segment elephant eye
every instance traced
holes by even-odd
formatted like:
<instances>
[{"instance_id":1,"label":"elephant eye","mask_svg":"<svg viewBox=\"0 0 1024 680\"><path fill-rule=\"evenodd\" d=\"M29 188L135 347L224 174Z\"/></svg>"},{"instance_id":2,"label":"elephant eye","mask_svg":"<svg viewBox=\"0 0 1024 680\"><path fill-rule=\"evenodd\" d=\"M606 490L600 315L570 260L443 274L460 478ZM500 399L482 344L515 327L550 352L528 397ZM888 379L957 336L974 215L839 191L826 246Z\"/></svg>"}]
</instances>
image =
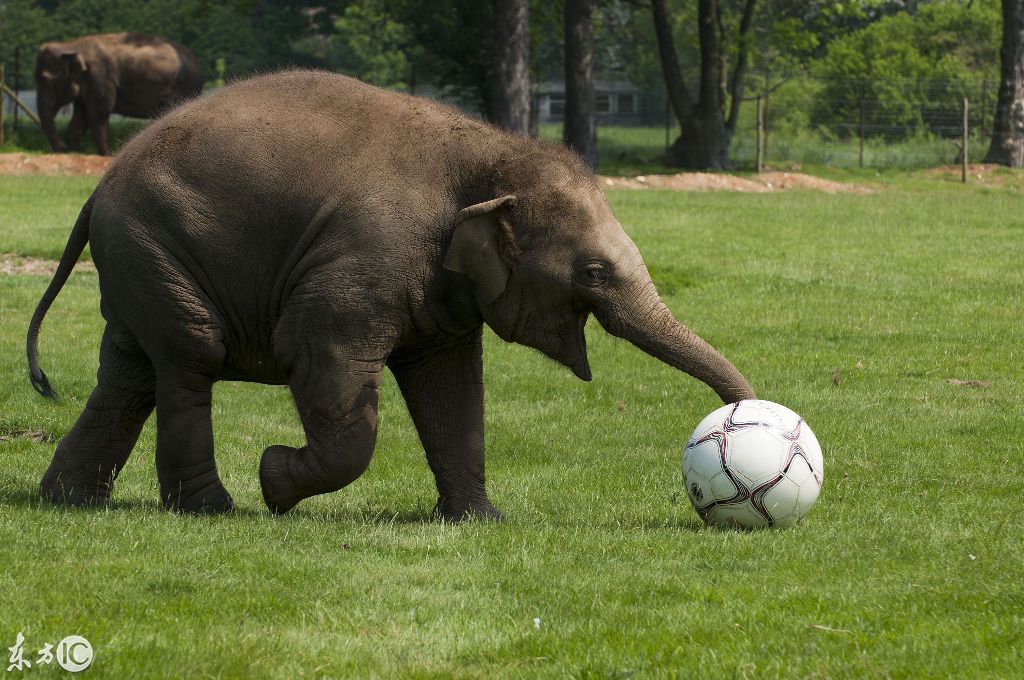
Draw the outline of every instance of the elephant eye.
<instances>
[{"instance_id":1,"label":"elephant eye","mask_svg":"<svg viewBox=\"0 0 1024 680\"><path fill-rule=\"evenodd\" d=\"M604 285L611 278L611 271L607 266L599 262L588 262L579 271L577 277L580 283L587 286L594 287Z\"/></svg>"}]
</instances>

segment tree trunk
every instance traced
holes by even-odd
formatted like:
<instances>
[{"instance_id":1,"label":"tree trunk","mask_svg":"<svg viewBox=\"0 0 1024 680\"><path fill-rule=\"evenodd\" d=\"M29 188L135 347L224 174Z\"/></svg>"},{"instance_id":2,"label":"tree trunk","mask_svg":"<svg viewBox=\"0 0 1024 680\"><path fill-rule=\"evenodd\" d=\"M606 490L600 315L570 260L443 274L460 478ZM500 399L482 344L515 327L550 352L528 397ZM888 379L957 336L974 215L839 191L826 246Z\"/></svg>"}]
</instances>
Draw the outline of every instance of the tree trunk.
<instances>
[{"instance_id":1,"label":"tree trunk","mask_svg":"<svg viewBox=\"0 0 1024 680\"><path fill-rule=\"evenodd\" d=\"M1016 168L1024 167L1024 0L1002 0L1003 32L1001 52L1001 77L990 149L983 160L988 163L996 163Z\"/></svg>"},{"instance_id":2,"label":"tree trunk","mask_svg":"<svg viewBox=\"0 0 1024 680\"><path fill-rule=\"evenodd\" d=\"M682 157L690 148L689 141L697 131L691 124L695 116L693 100L685 84L675 50L671 23L668 16L665 0L651 0L652 13L662 69L668 100L680 127L680 137L673 143L668 152L670 162L683 167L693 167Z\"/></svg>"},{"instance_id":3,"label":"tree trunk","mask_svg":"<svg viewBox=\"0 0 1024 680\"><path fill-rule=\"evenodd\" d=\"M743 86L747 65L751 39L750 32L752 24L756 0L746 0L740 22L739 33L739 43L737 53L737 60L731 77L728 82L730 103L729 111L725 119L725 133L723 158L728 159L728 149L736 128L744 90Z\"/></svg>"},{"instance_id":4,"label":"tree trunk","mask_svg":"<svg viewBox=\"0 0 1024 680\"><path fill-rule=\"evenodd\" d=\"M492 52L492 67L493 72L491 98L494 123L510 131L526 135L529 128L530 96L529 77L529 0L493 0L494 16Z\"/></svg>"},{"instance_id":5,"label":"tree trunk","mask_svg":"<svg viewBox=\"0 0 1024 680\"><path fill-rule=\"evenodd\" d=\"M577 152L591 169L595 169L597 161L595 97L593 75L593 24L592 20L593 0L565 0L565 117L563 138L565 145Z\"/></svg>"},{"instance_id":6,"label":"tree trunk","mask_svg":"<svg viewBox=\"0 0 1024 680\"><path fill-rule=\"evenodd\" d=\"M698 0L698 22L700 49L700 90L696 113L701 125L702 137L695 141L700 148L700 157L706 160L708 169L718 170L728 167L728 150L724 145L726 137L723 116L724 104L721 83L722 58L719 43L719 0Z\"/></svg>"},{"instance_id":7,"label":"tree trunk","mask_svg":"<svg viewBox=\"0 0 1024 680\"><path fill-rule=\"evenodd\" d=\"M687 169L714 170L729 168L729 142L736 123L748 50L747 39L756 0L746 0L740 26L740 49L736 67L732 75L730 89L734 100L727 121L724 108L725 98L723 87L724 58L721 43L724 24L720 17L721 8L718 0L698 0L698 26L700 46L700 78L697 101L693 99L685 85L678 62L665 0L651 0L652 12L662 68L670 103L680 125L680 136L669 149L669 162Z\"/></svg>"}]
</instances>

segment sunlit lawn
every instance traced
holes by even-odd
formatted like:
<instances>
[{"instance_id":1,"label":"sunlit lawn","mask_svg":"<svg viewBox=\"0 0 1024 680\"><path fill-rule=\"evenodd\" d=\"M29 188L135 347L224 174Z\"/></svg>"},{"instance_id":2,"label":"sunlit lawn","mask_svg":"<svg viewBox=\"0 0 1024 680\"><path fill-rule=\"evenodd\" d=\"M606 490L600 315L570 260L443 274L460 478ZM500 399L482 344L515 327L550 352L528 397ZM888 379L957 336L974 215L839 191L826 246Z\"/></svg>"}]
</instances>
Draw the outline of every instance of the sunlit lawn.
<instances>
[{"instance_id":1,"label":"sunlit lawn","mask_svg":"<svg viewBox=\"0 0 1024 680\"><path fill-rule=\"evenodd\" d=\"M269 443L299 444L301 434L288 393L280 388L222 382L214 394L219 468L239 510L216 519L169 515L158 508L151 422L119 481L109 510L59 510L36 501L37 484L59 438L70 428L93 384L100 328L96 274L76 273L50 313L41 336L41 360L64 401L49 403L33 393L26 376L23 334L46 277L0 275L0 635L7 648L23 630L30 653L69 634L84 634L97 652L91 673L100 677L650 677L1006 677L1019 675L1024 651L1024 468L1022 389L1024 223L1019 193L936 181L864 195L612 193L609 200L641 249L670 308L741 367L762 397L787 404L809 420L825 449L826 480L819 504L794 531L746 533L703 529L681 488L680 451L694 425L718 404L712 391L590 326L588 337L595 380L587 385L533 351L486 337L488 479L492 499L510 516L506 523L439 524L428 517L435 498L431 476L393 379L385 380L376 456L367 473L347 490L305 502L289 515L274 519L262 505L256 471L259 454ZM0 251L56 258L93 179L0 177Z\"/></svg>"}]
</instances>

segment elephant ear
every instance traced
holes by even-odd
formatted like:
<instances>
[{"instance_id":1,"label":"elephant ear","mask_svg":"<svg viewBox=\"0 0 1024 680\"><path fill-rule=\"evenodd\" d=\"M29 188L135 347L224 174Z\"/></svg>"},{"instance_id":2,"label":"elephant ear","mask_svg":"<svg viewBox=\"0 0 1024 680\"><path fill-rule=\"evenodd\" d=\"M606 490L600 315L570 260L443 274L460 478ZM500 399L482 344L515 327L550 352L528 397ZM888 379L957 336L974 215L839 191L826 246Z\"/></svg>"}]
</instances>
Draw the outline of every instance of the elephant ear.
<instances>
[{"instance_id":1,"label":"elephant ear","mask_svg":"<svg viewBox=\"0 0 1024 680\"><path fill-rule=\"evenodd\" d=\"M505 289L513 263L508 260L516 250L505 215L506 207L514 206L515 196L509 195L467 207L459 212L452 240L443 262L446 269L464 274L475 284L485 302L489 304L499 297Z\"/></svg>"},{"instance_id":2,"label":"elephant ear","mask_svg":"<svg viewBox=\"0 0 1024 680\"><path fill-rule=\"evenodd\" d=\"M77 51L70 50L60 53L59 56L63 63L67 64L71 73L76 74L83 73L89 69L83 55Z\"/></svg>"}]
</instances>

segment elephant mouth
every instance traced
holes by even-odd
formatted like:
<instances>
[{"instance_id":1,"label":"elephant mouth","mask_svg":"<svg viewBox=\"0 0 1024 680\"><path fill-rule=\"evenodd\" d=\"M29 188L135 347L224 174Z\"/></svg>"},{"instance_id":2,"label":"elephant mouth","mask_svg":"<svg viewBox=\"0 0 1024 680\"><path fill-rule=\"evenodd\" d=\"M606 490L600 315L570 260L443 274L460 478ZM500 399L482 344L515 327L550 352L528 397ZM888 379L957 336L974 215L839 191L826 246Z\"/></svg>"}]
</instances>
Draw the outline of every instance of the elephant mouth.
<instances>
[{"instance_id":1,"label":"elephant mouth","mask_svg":"<svg viewBox=\"0 0 1024 680\"><path fill-rule=\"evenodd\" d=\"M575 319L563 327L563 331L560 336L562 346L558 357L559 361L571 369L574 374L583 381L592 381L592 374L587 355L586 346L586 339L584 329L588 319L588 313L582 313Z\"/></svg>"}]
</instances>

